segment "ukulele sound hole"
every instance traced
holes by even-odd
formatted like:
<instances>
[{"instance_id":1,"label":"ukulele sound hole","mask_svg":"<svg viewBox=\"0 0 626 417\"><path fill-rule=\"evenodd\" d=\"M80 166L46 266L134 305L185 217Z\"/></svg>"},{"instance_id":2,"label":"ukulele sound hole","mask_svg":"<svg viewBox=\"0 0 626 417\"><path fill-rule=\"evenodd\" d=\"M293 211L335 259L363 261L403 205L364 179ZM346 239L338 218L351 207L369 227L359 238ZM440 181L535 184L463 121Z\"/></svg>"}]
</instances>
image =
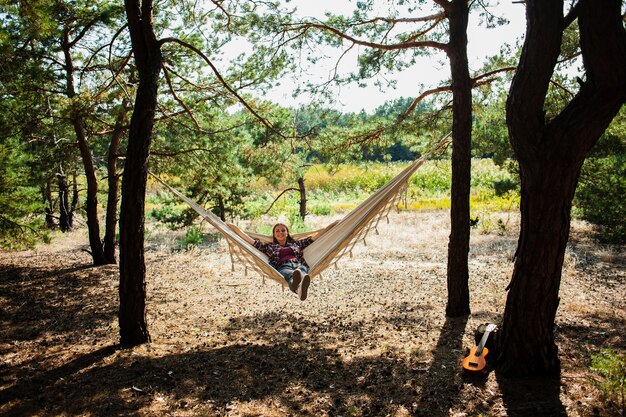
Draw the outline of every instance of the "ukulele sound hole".
<instances>
[{"instance_id":1,"label":"ukulele sound hole","mask_svg":"<svg viewBox=\"0 0 626 417\"><path fill-rule=\"evenodd\" d=\"M470 365L473 366L477 367L478 365L478 363L474 362L469 362Z\"/></svg>"}]
</instances>

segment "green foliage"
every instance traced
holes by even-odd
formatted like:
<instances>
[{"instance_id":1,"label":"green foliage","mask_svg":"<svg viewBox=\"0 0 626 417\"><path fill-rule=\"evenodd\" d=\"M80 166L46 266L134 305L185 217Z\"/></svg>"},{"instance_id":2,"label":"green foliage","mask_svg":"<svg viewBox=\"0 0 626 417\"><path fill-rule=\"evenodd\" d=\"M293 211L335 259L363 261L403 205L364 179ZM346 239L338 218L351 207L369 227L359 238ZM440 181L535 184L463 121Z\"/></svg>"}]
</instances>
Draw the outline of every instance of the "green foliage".
<instances>
[{"instance_id":1,"label":"green foliage","mask_svg":"<svg viewBox=\"0 0 626 417\"><path fill-rule=\"evenodd\" d=\"M335 193L340 192L344 193L348 191L370 193L378 189L394 176L400 169L398 164L387 164L371 162L356 164L343 164L331 167L320 165L315 165L310 168L305 175L305 182L308 189L314 192L318 192Z\"/></svg>"},{"instance_id":2,"label":"green foliage","mask_svg":"<svg viewBox=\"0 0 626 417\"><path fill-rule=\"evenodd\" d=\"M48 241L48 236L44 230L43 217L43 208L39 188L35 185L28 168L29 155L11 140L4 144L0 144L0 247L11 248L31 247L39 240Z\"/></svg>"},{"instance_id":3,"label":"green foliage","mask_svg":"<svg viewBox=\"0 0 626 417\"><path fill-rule=\"evenodd\" d=\"M186 204L182 204L178 199L171 196L165 198L158 195L149 198L149 203L155 207L148 211L148 217L165 224L171 229L174 230L180 229L191 225L195 216L195 212L191 213L191 209Z\"/></svg>"},{"instance_id":4,"label":"green foliage","mask_svg":"<svg viewBox=\"0 0 626 417\"><path fill-rule=\"evenodd\" d=\"M288 220L290 233L299 233L304 232L310 230L305 224L298 212L291 211L288 215Z\"/></svg>"},{"instance_id":5,"label":"green foliage","mask_svg":"<svg viewBox=\"0 0 626 417\"><path fill-rule=\"evenodd\" d=\"M204 241L203 235L201 232L201 228L197 226L193 226L186 231L185 237L178 241L178 245L183 248L187 249L198 246Z\"/></svg>"},{"instance_id":6,"label":"green foliage","mask_svg":"<svg viewBox=\"0 0 626 417\"><path fill-rule=\"evenodd\" d=\"M472 154L478 157L492 158L496 164L501 165L513 157L513 152L509 140L505 117L505 104L506 96L503 92L499 93L496 91L490 90L483 92L486 96L481 104L474 107L474 119L472 137Z\"/></svg>"},{"instance_id":7,"label":"green foliage","mask_svg":"<svg viewBox=\"0 0 626 417\"><path fill-rule=\"evenodd\" d=\"M410 178L409 182L410 192L416 196L429 195L447 193L450 188L451 182L451 173L449 161L434 161L425 164Z\"/></svg>"},{"instance_id":8,"label":"green foliage","mask_svg":"<svg viewBox=\"0 0 626 417\"><path fill-rule=\"evenodd\" d=\"M314 215L321 216L325 216L331 214L332 208L330 204L331 203L322 202L318 201L310 206L309 209L310 213Z\"/></svg>"},{"instance_id":9,"label":"green foliage","mask_svg":"<svg viewBox=\"0 0 626 417\"><path fill-rule=\"evenodd\" d=\"M617 402L621 408L623 414L625 403L624 399L626 378L626 355L618 353L611 349L604 349L598 354L592 354L591 369L599 374L603 379L600 381L595 381L605 396Z\"/></svg>"},{"instance_id":10,"label":"green foliage","mask_svg":"<svg viewBox=\"0 0 626 417\"><path fill-rule=\"evenodd\" d=\"M600 230L597 236L600 241L619 243L626 243L626 202L624 198L626 194L626 139L610 135L605 135L583 165L574 201L576 209L574 213L587 220L601 226Z\"/></svg>"},{"instance_id":11,"label":"green foliage","mask_svg":"<svg viewBox=\"0 0 626 417\"><path fill-rule=\"evenodd\" d=\"M368 163L344 164L336 166L318 165L311 166L304 176L307 189L307 209L311 215L325 215L349 211L370 195L375 192L400 171L406 167L406 163ZM406 197L400 207L408 210L449 209L449 192L451 177L450 161L427 161L410 179ZM507 171L496 166L490 159L473 160L471 207L475 209L502 211L509 211L519 206L519 194L516 187L500 195L495 191L496 184L516 184ZM269 187L250 195L246 200L246 217L256 219L263 215L279 191ZM293 193L276 201L268 214L272 216L285 216L288 220L297 217L299 213L299 202L297 194ZM490 231L494 229L495 224L486 225Z\"/></svg>"},{"instance_id":12,"label":"green foliage","mask_svg":"<svg viewBox=\"0 0 626 417\"><path fill-rule=\"evenodd\" d=\"M519 184L511 178L504 178L506 179L498 180L494 181L494 188L495 194L499 197L504 195L508 192L515 190L519 190Z\"/></svg>"}]
</instances>

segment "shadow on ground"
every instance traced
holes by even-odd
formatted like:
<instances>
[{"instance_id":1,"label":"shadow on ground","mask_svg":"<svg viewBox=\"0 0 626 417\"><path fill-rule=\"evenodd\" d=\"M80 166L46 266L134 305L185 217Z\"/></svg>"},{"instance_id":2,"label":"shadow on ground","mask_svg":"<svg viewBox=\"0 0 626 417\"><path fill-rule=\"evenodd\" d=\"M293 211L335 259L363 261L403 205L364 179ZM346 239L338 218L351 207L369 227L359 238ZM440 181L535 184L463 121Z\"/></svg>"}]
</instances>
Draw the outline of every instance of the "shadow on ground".
<instances>
[{"instance_id":1,"label":"shadow on ground","mask_svg":"<svg viewBox=\"0 0 626 417\"><path fill-rule=\"evenodd\" d=\"M485 390L485 378L463 378L459 367L468 318L446 319L442 327L434 332L436 340L430 352L405 353L392 350L346 358L330 340L344 345L375 339L374 326L397 326L407 322L407 305L391 302L384 317L369 324L339 320L322 325L293 315L275 312L256 316L233 317L220 331L227 336L226 342L192 344L186 349L174 347L167 353L158 345L123 350L109 341L114 339L109 327L116 315L116 270L112 267L95 268L78 265L61 270L0 267L0 287L5 308L1 316L3 328L0 332L3 355L16 354L16 342L39 344L40 357L33 357L13 367L4 362L0 364L0 414L15 416L89 415L96 416L127 415L199 415L386 416L448 416L451 410L464 410L469 385L477 390ZM559 397L560 380L515 380L496 375L505 415L521 417L566 415ZM80 340L82 352L68 355L67 363L50 367L41 361L49 354L48 347L64 346L70 353ZM562 338L577 340L587 328L564 327L560 332ZM429 305L412 306L412 319L425 312ZM93 346L85 345L84 338L87 333L93 337ZM483 411L488 416L488 404Z\"/></svg>"}]
</instances>

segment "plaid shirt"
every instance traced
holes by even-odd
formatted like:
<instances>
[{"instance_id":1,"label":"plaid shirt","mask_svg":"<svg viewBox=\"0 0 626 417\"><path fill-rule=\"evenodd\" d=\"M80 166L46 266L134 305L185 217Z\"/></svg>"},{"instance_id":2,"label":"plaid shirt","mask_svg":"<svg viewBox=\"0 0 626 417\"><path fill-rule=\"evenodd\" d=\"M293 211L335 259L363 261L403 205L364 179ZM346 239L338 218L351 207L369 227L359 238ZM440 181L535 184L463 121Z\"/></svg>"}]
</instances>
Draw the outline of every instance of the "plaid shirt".
<instances>
[{"instance_id":1,"label":"plaid shirt","mask_svg":"<svg viewBox=\"0 0 626 417\"><path fill-rule=\"evenodd\" d=\"M270 264L275 268L279 267L281 245L276 243L265 243L255 239L254 243L254 247L258 249L269 257ZM298 240L291 242L287 242L284 247L289 247L292 249L295 256L299 262L308 267L303 257L303 250L313 242L313 238L309 237L304 239Z\"/></svg>"}]
</instances>

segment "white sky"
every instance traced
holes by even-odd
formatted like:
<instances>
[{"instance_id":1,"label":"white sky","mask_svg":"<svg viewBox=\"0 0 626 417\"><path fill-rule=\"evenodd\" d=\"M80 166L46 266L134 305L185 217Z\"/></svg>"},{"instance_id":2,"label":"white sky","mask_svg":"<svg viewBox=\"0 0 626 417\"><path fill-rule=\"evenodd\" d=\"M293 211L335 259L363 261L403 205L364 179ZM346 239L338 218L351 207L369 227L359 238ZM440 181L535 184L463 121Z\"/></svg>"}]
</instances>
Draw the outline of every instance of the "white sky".
<instances>
[{"instance_id":1,"label":"white sky","mask_svg":"<svg viewBox=\"0 0 626 417\"><path fill-rule=\"evenodd\" d=\"M396 76L397 84L395 89L386 88L385 92L379 91L378 87L370 84L364 88L356 86L343 86L335 93L336 101L334 107L342 111L357 112L363 109L368 113L388 100L401 97L415 97L427 88L437 85L441 80L449 78L449 67L447 59L443 53L437 56L421 59L415 67L406 69ZM482 64L485 57L497 54L504 43L514 44L516 39L522 37L525 31L525 8L523 4L514 3L510 0L500 0L500 4L491 8L493 14L504 17L510 21L509 25L491 29L478 25L478 13L471 14L468 32L468 51L470 70L477 70ZM298 15L323 18L325 10L335 13L350 13L356 6L356 0L292 0L288 5L298 8ZM266 98L286 106L304 104L309 98L302 96L295 98L291 96L297 81L283 80L282 84L268 93ZM314 68L309 67L294 76L303 79L319 78L326 79L335 67L335 58L316 63ZM342 67L345 71L356 68L358 48L354 48L355 53L343 58ZM381 0L381 4L387 3Z\"/></svg>"}]
</instances>

